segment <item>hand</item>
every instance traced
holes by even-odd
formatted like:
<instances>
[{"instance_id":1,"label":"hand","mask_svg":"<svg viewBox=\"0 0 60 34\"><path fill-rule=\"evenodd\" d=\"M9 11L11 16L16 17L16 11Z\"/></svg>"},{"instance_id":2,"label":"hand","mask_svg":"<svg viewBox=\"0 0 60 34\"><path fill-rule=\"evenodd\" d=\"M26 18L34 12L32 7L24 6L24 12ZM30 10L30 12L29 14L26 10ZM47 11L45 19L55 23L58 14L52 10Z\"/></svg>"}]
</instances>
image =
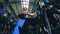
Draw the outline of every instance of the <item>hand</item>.
<instances>
[{"instance_id":1,"label":"hand","mask_svg":"<svg viewBox=\"0 0 60 34\"><path fill-rule=\"evenodd\" d=\"M29 15L33 16L37 16L37 14L35 13L29 13Z\"/></svg>"},{"instance_id":2,"label":"hand","mask_svg":"<svg viewBox=\"0 0 60 34\"><path fill-rule=\"evenodd\" d=\"M32 13L35 15L32 16L36 17L38 15L36 13Z\"/></svg>"}]
</instances>

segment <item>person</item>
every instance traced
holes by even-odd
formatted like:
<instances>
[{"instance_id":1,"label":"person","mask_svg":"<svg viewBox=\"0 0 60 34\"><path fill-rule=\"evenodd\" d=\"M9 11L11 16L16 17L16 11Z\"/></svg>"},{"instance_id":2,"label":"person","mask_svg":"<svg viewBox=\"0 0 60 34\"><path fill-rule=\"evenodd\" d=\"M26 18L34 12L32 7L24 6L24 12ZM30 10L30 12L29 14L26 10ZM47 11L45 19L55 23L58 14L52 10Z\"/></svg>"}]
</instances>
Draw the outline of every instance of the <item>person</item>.
<instances>
[{"instance_id":1,"label":"person","mask_svg":"<svg viewBox=\"0 0 60 34\"><path fill-rule=\"evenodd\" d=\"M36 12L32 13L30 12L25 8L23 8L23 11L19 12L18 15L18 21L20 18L25 19L23 18L28 18L30 16L36 17L37 15L37 13Z\"/></svg>"}]
</instances>

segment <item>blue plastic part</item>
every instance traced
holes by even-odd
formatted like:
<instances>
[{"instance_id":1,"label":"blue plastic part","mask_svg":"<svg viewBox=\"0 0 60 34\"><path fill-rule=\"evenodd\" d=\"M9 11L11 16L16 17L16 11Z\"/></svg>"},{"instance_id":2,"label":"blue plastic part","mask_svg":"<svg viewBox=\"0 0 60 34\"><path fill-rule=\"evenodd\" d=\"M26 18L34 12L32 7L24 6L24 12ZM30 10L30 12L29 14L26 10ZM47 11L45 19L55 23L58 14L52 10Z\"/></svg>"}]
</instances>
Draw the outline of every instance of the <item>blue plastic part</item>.
<instances>
[{"instance_id":1,"label":"blue plastic part","mask_svg":"<svg viewBox=\"0 0 60 34\"><path fill-rule=\"evenodd\" d=\"M25 19L20 19L17 23L15 28L14 29L13 34L20 34L18 27L21 27L22 28L25 22Z\"/></svg>"},{"instance_id":2,"label":"blue plastic part","mask_svg":"<svg viewBox=\"0 0 60 34\"><path fill-rule=\"evenodd\" d=\"M49 3L49 0L45 0L46 3Z\"/></svg>"}]
</instances>

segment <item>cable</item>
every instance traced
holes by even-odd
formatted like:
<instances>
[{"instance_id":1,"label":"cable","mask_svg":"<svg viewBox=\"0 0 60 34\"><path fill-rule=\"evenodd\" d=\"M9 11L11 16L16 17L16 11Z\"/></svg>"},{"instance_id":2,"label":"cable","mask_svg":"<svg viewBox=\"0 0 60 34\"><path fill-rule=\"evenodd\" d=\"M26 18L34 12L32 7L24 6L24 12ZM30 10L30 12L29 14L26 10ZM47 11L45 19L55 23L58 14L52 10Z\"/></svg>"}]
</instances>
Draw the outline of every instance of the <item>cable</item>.
<instances>
[{"instance_id":1,"label":"cable","mask_svg":"<svg viewBox=\"0 0 60 34\"><path fill-rule=\"evenodd\" d=\"M7 6L6 4L0 12L0 16L4 13L7 7Z\"/></svg>"},{"instance_id":2,"label":"cable","mask_svg":"<svg viewBox=\"0 0 60 34\"><path fill-rule=\"evenodd\" d=\"M52 34L51 29L49 22L46 11L47 8L45 8L45 19L48 26L47 25L48 33L48 34Z\"/></svg>"},{"instance_id":3,"label":"cable","mask_svg":"<svg viewBox=\"0 0 60 34\"><path fill-rule=\"evenodd\" d=\"M36 7L36 0L35 0L33 4L33 6L32 10L33 12L35 5Z\"/></svg>"}]
</instances>

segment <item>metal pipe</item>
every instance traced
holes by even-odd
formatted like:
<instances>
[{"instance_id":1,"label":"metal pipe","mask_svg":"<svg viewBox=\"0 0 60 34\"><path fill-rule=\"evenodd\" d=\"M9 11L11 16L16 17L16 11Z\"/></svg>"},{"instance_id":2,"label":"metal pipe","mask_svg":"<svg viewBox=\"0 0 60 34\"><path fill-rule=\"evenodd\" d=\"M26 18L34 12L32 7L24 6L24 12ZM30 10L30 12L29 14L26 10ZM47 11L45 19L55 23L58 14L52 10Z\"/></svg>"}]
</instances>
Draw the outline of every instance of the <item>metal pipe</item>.
<instances>
[{"instance_id":1,"label":"metal pipe","mask_svg":"<svg viewBox=\"0 0 60 34\"><path fill-rule=\"evenodd\" d=\"M10 4L22 2L24 1L12 1L14 2L7 2L9 3L4 2L1 4L9 4L10 3ZM29 1L30 4L34 4L34 3ZM27 2L27 1L26 0L26 2Z\"/></svg>"}]
</instances>

